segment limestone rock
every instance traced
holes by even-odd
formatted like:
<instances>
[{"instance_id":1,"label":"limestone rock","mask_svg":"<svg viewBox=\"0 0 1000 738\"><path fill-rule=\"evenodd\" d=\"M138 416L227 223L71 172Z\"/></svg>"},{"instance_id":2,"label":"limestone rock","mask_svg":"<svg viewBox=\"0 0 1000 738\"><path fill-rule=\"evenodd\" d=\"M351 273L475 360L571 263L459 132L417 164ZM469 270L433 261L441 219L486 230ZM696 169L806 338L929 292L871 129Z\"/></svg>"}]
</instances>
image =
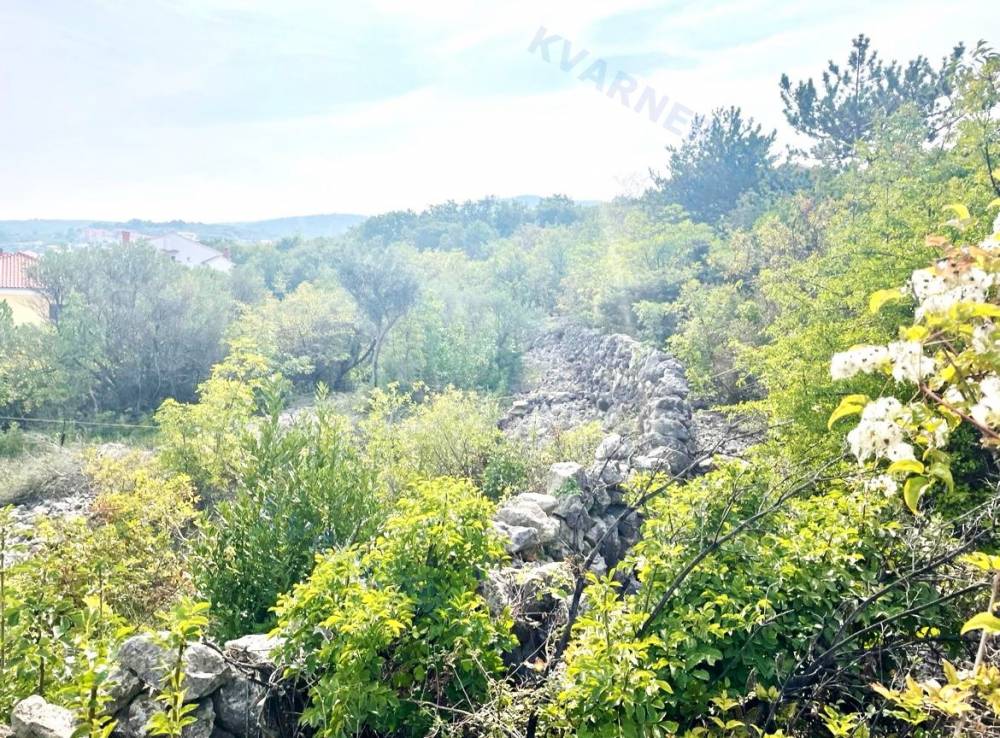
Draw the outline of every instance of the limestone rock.
<instances>
[{"instance_id":1,"label":"limestone rock","mask_svg":"<svg viewBox=\"0 0 1000 738\"><path fill-rule=\"evenodd\" d=\"M259 730L262 703L267 694L267 688L243 674L239 674L231 681L223 685L213 696L215 714L219 725L237 738L252 738L258 734Z\"/></svg>"},{"instance_id":2,"label":"limestone rock","mask_svg":"<svg viewBox=\"0 0 1000 738\"><path fill-rule=\"evenodd\" d=\"M263 665L274 667L273 652L284 643L284 638L262 634L252 634L228 641L224 645L224 653L230 658L242 664Z\"/></svg>"},{"instance_id":3,"label":"limestone rock","mask_svg":"<svg viewBox=\"0 0 1000 738\"><path fill-rule=\"evenodd\" d=\"M182 685L186 691L185 698L187 702L193 702L213 692L231 677L230 671L223 657L214 650L201 643L191 643L185 652L184 659L184 676ZM170 657L160 645L149 635L138 635L130 638L123 644L119 652L119 662L122 667L132 671L149 686L160 689L169 670Z\"/></svg>"},{"instance_id":4,"label":"limestone rock","mask_svg":"<svg viewBox=\"0 0 1000 738\"><path fill-rule=\"evenodd\" d=\"M587 479L584 469L580 464L573 462L559 462L552 465L549 470L546 482L546 494L558 497L566 494L585 489L587 485Z\"/></svg>"},{"instance_id":5,"label":"limestone rock","mask_svg":"<svg viewBox=\"0 0 1000 738\"><path fill-rule=\"evenodd\" d=\"M495 521L494 526L497 531L507 539L505 546L507 552L513 555L538 547L540 545L539 534L537 529L524 526L510 525Z\"/></svg>"},{"instance_id":6,"label":"limestone rock","mask_svg":"<svg viewBox=\"0 0 1000 738\"><path fill-rule=\"evenodd\" d=\"M118 667L110 675L108 681L109 685L108 690L110 699L105 708L106 714L113 715L129 705L129 703L143 690L143 683L131 670Z\"/></svg>"},{"instance_id":7,"label":"limestone rock","mask_svg":"<svg viewBox=\"0 0 1000 738\"><path fill-rule=\"evenodd\" d=\"M534 502L547 514L551 514L559 503L558 499L550 494L545 494L528 492L517 495L517 499L527 501Z\"/></svg>"},{"instance_id":8,"label":"limestone rock","mask_svg":"<svg viewBox=\"0 0 1000 738\"><path fill-rule=\"evenodd\" d=\"M489 572L487 580L484 584L484 597L491 612L498 613L508 608L515 619L550 611L555 607L557 600L561 600L573 587L572 571L568 563L560 561L541 564L531 564L521 567L509 567Z\"/></svg>"},{"instance_id":9,"label":"limestone rock","mask_svg":"<svg viewBox=\"0 0 1000 738\"><path fill-rule=\"evenodd\" d=\"M509 526L534 528L537 532L539 543L545 543L553 540L558 532L558 522L549 517L538 504L530 500L525 500L515 497L510 500L496 512L496 519Z\"/></svg>"},{"instance_id":10,"label":"limestone rock","mask_svg":"<svg viewBox=\"0 0 1000 738\"><path fill-rule=\"evenodd\" d=\"M38 695L32 695L21 701L15 706L11 714L11 725L14 735L18 738L71 738L75 729L75 720L72 712L64 708L47 703L45 699Z\"/></svg>"},{"instance_id":11,"label":"limestone rock","mask_svg":"<svg viewBox=\"0 0 1000 738\"><path fill-rule=\"evenodd\" d=\"M595 458L597 461L614 460L622 460L627 458L631 452L630 444L619 434L614 433L605 436L595 451Z\"/></svg>"}]
</instances>

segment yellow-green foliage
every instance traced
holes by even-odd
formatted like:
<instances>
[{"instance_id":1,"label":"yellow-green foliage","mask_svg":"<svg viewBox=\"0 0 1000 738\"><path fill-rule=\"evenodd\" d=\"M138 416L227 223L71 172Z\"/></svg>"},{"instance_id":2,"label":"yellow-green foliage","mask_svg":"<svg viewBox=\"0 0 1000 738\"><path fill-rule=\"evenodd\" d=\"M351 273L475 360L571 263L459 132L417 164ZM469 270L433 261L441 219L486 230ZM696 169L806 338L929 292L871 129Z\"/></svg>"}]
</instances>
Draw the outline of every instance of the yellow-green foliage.
<instances>
[{"instance_id":1,"label":"yellow-green foliage","mask_svg":"<svg viewBox=\"0 0 1000 738\"><path fill-rule=\"evenodd\" d=\"M32 531L18 531L8 511L0 515L0 567L3 593L0 617L4 622L0 663L0 713L5 713L17 699L36 692L55 700L72 702L79 697L79 691L59 689L98 678L96 671L124 633L121 625L152 622L157 611L170 605L191 586L185 570L186 535L195 515L193 487L185 477L168 474L147 459L135 453L118 459L93 457L88 469L97 492L90 519L79 517L42 519ZM30 539L30 556L17 539L26 535Z\"/></svg>"},{"instance_id":2,"label":"yellow-green foliage","mask_svg":"<svg viewBox=\"0 0 1000 738\"><path fill-rule=\"evenodd\" d=\"M520 465L504 463L511 460L509 443L497 426L500 410L498 402L489 396L450 388L417 401L414 394L404 394L392 385L388 390L376 390L371 394L369 414L362 424L368 454L389 489L396 492L415 480L445 476L469 479L478 483L489 480L488 495L498 496L524 480L524 469ZM495 458L504 468L489 466Z\"/></svg>"},{"instance_id":3,"label":"yellow-green foliage","mask_svg":"<svg viewBox=\"0 0 1000 738\"><path fill-rule=\"evenodd\" d=\"M614 575L592 580L586 594L588 607L577 622L566 657L566 670L558 675L557 696L545 714L549 724L560 736L669 735L679 729L717 729L716 720L741 722L729 728L742 736L743 722L765 723L756 691L778 690L808 656L817 636L832 642L840 622L837 614L842 602L863 600L877 578L881 556L891 556L899 525L890 521L896 507L880 493L874 494L836 482L823 482L820 470L775 466L773 452L765 449L748 463L729 464L700 479L671 487L649 505L642 537L618 572L635 572L640 582L639 592L625 594ZM921 585L909 595L922 603L933 599L933 588ZM741 522L773 507L757 522L731 537ZM863 627L878 614L863 613L853 627ZM891 593L882 604L892 610L899 595ZM844 667L861 673L865 667L855 664ZM655 606L670 592L661 609Z\"/></svg>"},{"instance_id":4,"label":"yellow-green foliage","mask_svg":"<svg viewBox=\"0 0 1000 738\"><path fill-rule=\"evenodd\" d=\"M490 527L493 505L467 482L440 478L405 489L379 536L371 543L320 556L313 573L278 604L279 633L287 639L282 651L289 664L286 674L309 683L309 703L301 718L322 738L342 738L366 734L423 737L432 726L457 722L463 713L476 710L490 683L502 670L501 652L512 645L507 618L493 619L477 589L487 569L501 563L504 550Z\"/></svg>"},{"instance_id":5,"label":"yellow-green foliage","mask_svg":"<svg viewBox=\"0 0 1000 738\"><path fill-rule=\"evenodd\" d=\"M87 468L99 493L90 508L94 552L84 556L91 562L100 560L107 582L105 601L118 613L134 624L149 622L154 614L191 588L187 567L188 543L197 514L195 506L197 498L192 482L182 474L167 473L158 463L134 452L119 458L92 458Z\"/></svg>"},{"instance_id":6,"label":"yellow-green foliage","mask_svg":"<svg viewBox=\"0 0 1000 738\"><path fill-rule=\"evenodd\" d=\"M234 480L234 470L238 463L241 444L252 423L261 403L261 396L265 390L276 391L281 385L281 379L265 356L259 354L251 343L244 340L233 343L231 352L224 361L213 368L211 377L198 387L198 403L181 404L171 399L164 402L154 417L160 427L159 444L161 460L167 467L187 475L202 489L228 489Z\"/></svg>"}]
</instances>

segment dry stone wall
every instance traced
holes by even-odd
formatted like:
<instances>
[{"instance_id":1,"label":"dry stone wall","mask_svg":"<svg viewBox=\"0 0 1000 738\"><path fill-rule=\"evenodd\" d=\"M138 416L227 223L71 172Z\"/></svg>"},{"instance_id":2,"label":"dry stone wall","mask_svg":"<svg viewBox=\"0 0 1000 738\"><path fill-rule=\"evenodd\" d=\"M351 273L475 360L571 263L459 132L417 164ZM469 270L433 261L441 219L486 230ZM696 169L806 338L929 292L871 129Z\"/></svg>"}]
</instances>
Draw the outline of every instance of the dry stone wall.
<instances>
[{"instance_id":1,"label":"dry stone wall","mask_svg":"<svg viewBox=\"0 0 1000 738\"><path fill-rule=\"evenodd\" d=\"M510 434L532 441L541 441L553 432L597 420L606 430L621 435L630 468L661 468L676 472L690 464L692 452L691 408L688 403L688 388L682 365L664 352L648 347L623 334L604 335L586 328L568 325L548 331L537 338L525 356L526 386L501 422L501 427Z\"/></svg>"}]
</instances>

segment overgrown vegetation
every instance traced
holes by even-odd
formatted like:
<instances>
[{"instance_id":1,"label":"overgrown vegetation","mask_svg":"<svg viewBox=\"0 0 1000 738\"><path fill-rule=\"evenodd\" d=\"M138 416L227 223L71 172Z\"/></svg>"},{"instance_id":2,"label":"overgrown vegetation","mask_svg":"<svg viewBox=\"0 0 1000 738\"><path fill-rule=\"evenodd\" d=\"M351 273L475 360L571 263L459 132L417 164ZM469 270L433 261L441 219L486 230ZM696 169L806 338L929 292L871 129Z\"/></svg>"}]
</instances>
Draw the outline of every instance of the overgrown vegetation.
<instances>
[{"instance_id":1,"label":"overgrown vegetation","mask_svg":"<svg viewBox=\"0 0 1000 738\"><path fill-rule=\"evenodd\" d=\"M586 208L555 195L534 207L493 199L371 217L344 238L233 246L237 266L230 278L180 267L144 246L48 254L36 274L55 308L50 326L14 326L11 311L0 302L0 500L16 502L93 489L87 514L26 522L9 508L0 513L0 714L32 692L73 707L90 736L109 732L105 673L125 633L165 621L175 668L154 730L178 736L189 718L176 672L188 640L205 634L221 639L274 628L283 638L281 674L310 735L339 736L926 736L999 734L997 445L1000 440L1000 170L1000 57L984 44L931 62L883 63L859 36L844 67L831 63L822 83L781 81L780 92L790 124L817 143L811 159L777 156L772 133L737 109L719 110L699 120L644 196ZM487 607L482 582L507 556L491 521L496 505L514 493L543 490L547 469L557 461L590 462L604 431L592 424L540 439L514 440L498 428L531 336L552 319L629 333L680 358L698 400L764 414L772 423L765 443L694 478L634 475L621 509L642 514L641 539L615 567L599 577L587 568L598 548L570 562L571 591L540 593L565 602L565 616L526 663L506 663L517 636L509 613ZM155 424L149 449L112 454L64 449L65 438L41 440L40 423ZM72 480L57 473L67 458L76 460Z\"/></svg>"}]
</instances>

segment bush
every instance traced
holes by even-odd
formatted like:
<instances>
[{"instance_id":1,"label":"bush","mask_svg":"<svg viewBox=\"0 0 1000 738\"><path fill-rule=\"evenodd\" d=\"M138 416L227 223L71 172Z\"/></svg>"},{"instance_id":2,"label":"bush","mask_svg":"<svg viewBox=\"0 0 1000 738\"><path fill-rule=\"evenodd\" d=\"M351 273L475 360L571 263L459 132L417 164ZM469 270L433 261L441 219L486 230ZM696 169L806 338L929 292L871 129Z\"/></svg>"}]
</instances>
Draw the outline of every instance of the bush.
<instances>
[{"instance_id":1,"label":"bush","mask_svg":"<svg viewBox=\"0 0 1000 738\"><path fill-rule=\"evenodd\" d=\"M464 711L476 710L492 679L502 672L501 652L513 644L507 619L493 620L477 588L487 569L501 561L503 549L491 528L492 504L466 482L442 479L408 488L374 544L329 553L320 558L312 575L279 602L279 633L287 639L282 649L288 677L309 685L309 701L301 720L321 738L345 738L358 735L426 736L432 726L444 727Z\"/></svg>"},{"instance_id":2,"label":"bush","mask_svg":"<svg viewBox=\"0 0 1000 738\"><path fill-rule=\"evenodd\" d=\"M211 601L216 632L227 639L273 626L272 609L280 595L310 573L317 552L367 540L382 515L382 502L375 475L351 444L349 424L333 413L321 395L314 410L303 412L288 424L279 417L280 406L274 406L254 432L244 435L232 474L237 481L233 497L220 503L204 525L197 549L196 577L200 593Z\"/></svg>"},{"instance_id":3,"label":"bush","mask_svg":"<svg viewBox=\"0 0 1000 738\"><path fill-rule=\"evenodd\" d=\"M487 484L490 497L499 498L524 480L514 457L518 453L497 426L501 409L496 400L488 396L450 388L417 401L415 395L401 393L394 385L386 391L376 390L371 394L369 415L362 425L369 455L390 489L397 492L415 480L445 476L468 479L478 484Z\"/></svg>"},{"instance_id":4,"label":"bush","mask_svg":"<svg viewBox=\"0 0 1000 738\"><path fill-rule=\"evenodd\" d=\"M24 433L17 423L12 423L7 430L0 430L0 458L10 458L22 455L28 446L28 442Z\"/></svg>"},{"instance_id":5,"label":"bush","mask_svg":"<svg viewBox=\"0 0 1000 738\"><path fill-rule=\"evenodd\" d=\"M184 404L171 399L164 402L154 416L159 428L159 458L165 466L191 478L203 493L228 490L233 485L244 436L250 431L267 395L271 402L278 402L287 385L269 362L250 342L236 341L225 361L213 367L210 378L198 386L198 403Z\"/></svg>"},{"instance_id":6,"label":"bush","mask_svg":"<svg viewBox=\"0 0 1000 738\"><path fill-rule=\"evenodd\" d=\"M191 587L186 570L186 534L195 515L193 487L185 477L165 474L161 468L140 455L131 454L116 458L91 456L86 471L97 492L90 520L80 517L42 519L32 531L17 526L9 508L0 511L0 581L4 582L0 613L4 626L0 640L0 714L5 714L16 701L36 692L55 701L72 700L70 693L58 689L85 678L96 653L107 654L126 633L125 623L138 624L153 622L156 611L168 607ZM28 547L18 542L26 536Z\"/></svg>"},{"instance_id":7,"label":"bush","mask_svg":"<svg viewBox=\"0 0 1000 738\"><path fill-rule=\"evenodd\" d=\"M880 493L821 481L818 467L782 468L768 449L746 463L729 464L710 474L669 490L650 504L641 539L615 571L591 584L587 591L588 608L577 621L548 719L559 736L668 735L683 729L712 728L716 719L732 720L764 725L771 702L789 680L802 674L798 669L825 648L889 615L889 622L870 636L878 644L897 644L928 623L950 622L956 614L946 606L930 606L938 595L932 582L913 582L910 588L886 592L872 609L860 608L852 623L844 614L880 587L883 566L911 566L899 524L892 521L898 506ZM871 673L889 673L897 663L891 650L849 640L823 666L822 673L851 684ZM634 593L621 591L620 577L634 570L640 585ZM760 512L772 511L744 529L736 527ZM902 615L909 607L926 608L908 618ZM869 649L860 656L855 646Z\"/></svg>"}]
</instances>

